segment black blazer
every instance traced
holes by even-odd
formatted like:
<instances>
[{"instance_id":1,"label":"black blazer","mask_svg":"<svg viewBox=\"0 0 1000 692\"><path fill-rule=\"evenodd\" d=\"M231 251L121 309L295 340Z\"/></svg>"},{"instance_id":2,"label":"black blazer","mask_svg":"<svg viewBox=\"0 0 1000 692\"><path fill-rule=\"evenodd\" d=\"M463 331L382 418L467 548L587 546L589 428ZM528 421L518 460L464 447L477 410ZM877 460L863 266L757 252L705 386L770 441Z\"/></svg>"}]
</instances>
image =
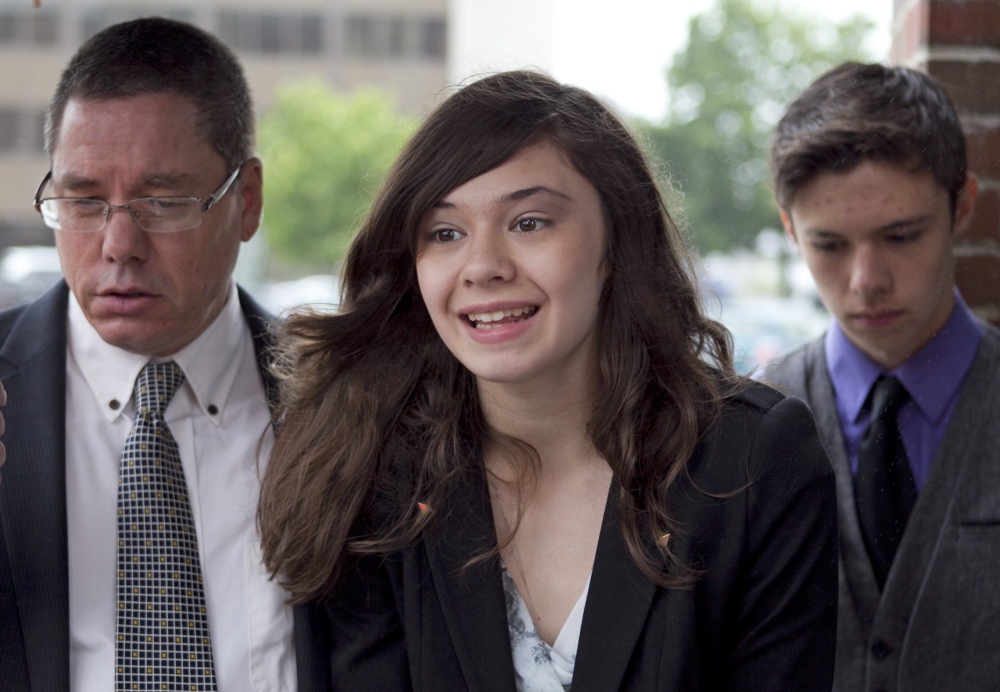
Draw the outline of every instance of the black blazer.
<instances>
[{"instance_id":1,"label":"black blazer","mask_svg":"<svg viewBox=\"0 0 1000 692\"><path fill-rule=\"evenodd\" d=\"M691 590L666 590L651 583L633 564L616 526L619 485L613 482L600 535L582 624L572 692L745 690L829 692L833 673L837 594L837 532L833 473L807 408L801 403L756 383L729 401L723 418L689 460L689 477L679 478L670 495L671 509L684 529L671 546L684 562L703 572ZM466 690L510 692L515 684L498 559L467 566L468 560L496 545L487 487L480 469L464 490L456 495L437 525L416 546L381 557L365 557L353 563L327 606L332 640L331 666L336 690L421 690L429 692Z\"/></svg>"},{"instance_id":2,"label":"black blazer","mask_svg":"<svg viewBox=\"0 0 1000 692\"><path fill-rule=\"evenodd\" d=\"M69 688L69 616L65 473L66 341L68 287L62 282L37 301L0 313L0 377L11 398L3 412L9 428L3 439L8 451L7 462L0 470L0 687L5 692L66 692ZM327 690L326 660L315 657L308 640L323 641L325 631L313 608L298 607L294 613L299 689L303 692ZM274 381L266 367L270 342L269 315L240 289L241 306L250 326L267 393L273 397Z\"/></svg>"}]
</instances>

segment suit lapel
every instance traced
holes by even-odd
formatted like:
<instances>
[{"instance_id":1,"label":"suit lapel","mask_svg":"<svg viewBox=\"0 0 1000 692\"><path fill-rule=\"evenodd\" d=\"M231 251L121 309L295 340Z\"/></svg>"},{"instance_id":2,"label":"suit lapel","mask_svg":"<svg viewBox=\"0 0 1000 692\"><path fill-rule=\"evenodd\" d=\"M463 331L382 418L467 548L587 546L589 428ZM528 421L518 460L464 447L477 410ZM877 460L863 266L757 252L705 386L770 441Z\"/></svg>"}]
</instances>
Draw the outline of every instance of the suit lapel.
<instances>
[{"instance_id":1,"label":"suit lapel","mask_svg":"<svg viewBox=\"0 0 1000 692\"><path fill-rule=\"evenodd\" d=\"M825 353L824 339L820 338L811 345L805 375L809 404L815 417L822 442L829 455L835 472L839 519L841 564L863 631L869 631L876 614L881 596L862 537L855 502L854 479L844 441L833 387L830 379Z\"/></svg>"},{"instance_id":2,"label":"suit lapel","mask_svg":"<svg viewBox=\"0 0 1000 692\"><path fill-rule=\"evenodd\" d=\"M469 690L509 692L515 688L515 679L507 625L505 599L500 573L498 558L492 557L466 568L468 561L495 548L496 538L486 481L481 469L477 466L455 496L435 529L428 534L424 541L435 587L454 648Z\"/></svg>"},{"instance_id":3,"label":"suit lapel","mask_svg":"<svg viewBox=\"0 0 1000 692\"><path fill-rule=\"evenodd\" d=\"M242 288L237 287L241 308L250 328L259 371L260 371L265 392L272 414L276 411L279 401L279 389L277 380L270 367L274 359L273 352L276 345L276 336L274 326L274 316L269 313L261 306L246 292Z\"/></svg>"},{"instance_id":4,"label":"suit lapel","mask_svg":"<svg viewBox=\"0 0 1000 692\"><path fill-rule=\"evenodd\" d=\"M574 673L573 692L604 692L619 688L650 611L657 586L638 570L621 536L618 523L618 498L621 488L615 479L610 487L596 553L590 588L585 607Z\"/></svg>"},{"instance_id":5,"label":"suit lapel","mask_svg":"<svg viewBox=\"0 0 1000 692\"><path fill-rule=\"evenodd\" d=\"M0 515L21 621L30 678L34 691L69 689L69 621L65 473L66 329L68 288L62 283L23 311L0 350L0 376L11 397L4 413L10 433L5 437L9 455L0 481Z\"/></svg>"}]
</instances>

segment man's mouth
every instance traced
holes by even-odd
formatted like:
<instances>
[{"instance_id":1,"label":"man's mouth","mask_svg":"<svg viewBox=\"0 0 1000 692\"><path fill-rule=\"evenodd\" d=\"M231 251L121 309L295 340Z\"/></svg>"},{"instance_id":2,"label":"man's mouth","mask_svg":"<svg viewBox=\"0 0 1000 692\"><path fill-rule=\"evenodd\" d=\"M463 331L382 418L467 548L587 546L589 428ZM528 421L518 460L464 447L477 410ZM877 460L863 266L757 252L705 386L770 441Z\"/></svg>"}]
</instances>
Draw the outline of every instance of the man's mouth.
<instances>
[{"instance_id":1,"label":"man's mouth","mask_svg":"<svg viewBox=\"0 0 1000 692\"><path fill-rule=\"evenodd\" d=\"M878 310L880 311L860 312L850 315L853 319L864 324L872 326L879 326L893 322L903 314L903 310Z\"/></svg>"},{"instance_id":2,"label":"man's mouth","mask_svg":"<svg viewBox=\"0 0 1000 692\"><path fill-rule=\"evenodd\" d=\"M465 315L466 319L477 329L494 329L506 325L524 321L532 316L537 310L537 306L525 306L483 313L470 313Z\"/></svg>"},{"instance_id":3,"label":"man's mouth","mask_svg":"<svg viewBox=\"0 0 1000 692\"><path fill-rule=\"evenodd\" d=\"M124 298L154 297L155 294L150 292L135 288L125 288L121 289L111 289L101 292L101 295L105 297Z\"/></svg>"}]
</instances>

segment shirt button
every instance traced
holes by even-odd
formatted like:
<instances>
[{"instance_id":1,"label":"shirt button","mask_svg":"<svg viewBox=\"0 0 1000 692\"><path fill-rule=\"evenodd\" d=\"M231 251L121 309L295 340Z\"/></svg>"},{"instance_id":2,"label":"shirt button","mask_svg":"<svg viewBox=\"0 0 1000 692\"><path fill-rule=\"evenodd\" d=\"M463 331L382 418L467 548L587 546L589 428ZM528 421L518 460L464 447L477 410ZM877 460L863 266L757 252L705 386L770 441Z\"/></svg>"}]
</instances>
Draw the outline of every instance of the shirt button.
<instances>
[{"instance_id":1,"label":"shirt button","mask_svg":"<svg viewBox=\"0 0 1000 692\"><path fill-rule=\"evenodd\" d=\"M121 404L120 403L117 399L113 399L108 403L109 407L113 410L117 410L119 409Z\"/></svg>"},{"instance_id":2,"label":"shirt button","mask_svg":"<svg viewBox=\"0 0 1000 692\"><path fill-rule=\"evenodd\" d=\"M880 660L885 658L893 652L893 649L886 641L879 639L872 644L871 650L876 659Z\"/></svg>"},{"instance_id":3,"label":"shirt button","mask_svg":"<svg viewBox=\"0 0 1000 692\"><path fill-rule=\"evenodd\" d=\"M210 404L207 408L208 413L213 416L217 415L219 410L217 406L213 404Z\"/></svg>"}]
</instances>

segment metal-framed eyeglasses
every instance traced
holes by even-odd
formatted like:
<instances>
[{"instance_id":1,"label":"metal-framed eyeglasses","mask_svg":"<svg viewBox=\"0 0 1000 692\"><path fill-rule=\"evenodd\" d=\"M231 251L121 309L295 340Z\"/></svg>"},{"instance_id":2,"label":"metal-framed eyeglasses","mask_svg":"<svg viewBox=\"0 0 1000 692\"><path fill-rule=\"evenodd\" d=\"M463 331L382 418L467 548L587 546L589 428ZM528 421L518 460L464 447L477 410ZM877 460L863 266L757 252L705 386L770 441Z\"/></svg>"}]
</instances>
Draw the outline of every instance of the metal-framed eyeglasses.
<instances>
[{"instance_id":1,"label":"metal-framed eyeglasses","mask_svg":"<svg viewBox=\"0 0 1000 692\"><path fill-rule=\"evenodd\" d=\"M229 190L242 168L241 163L207 199L179 196L144 197L132 200L123 205L113 205L102 199L74 197L58 197L40 198L41 193L53 175L51 169L44 177L35 194L34 205L49 228L66 232L81 233L97 232L103 229L112 211L118 209L127 209L138 226L146 231L156 233L168 233L189 230L200 225L204 214L217 203Z\"/></svg>"}]
</instances>

